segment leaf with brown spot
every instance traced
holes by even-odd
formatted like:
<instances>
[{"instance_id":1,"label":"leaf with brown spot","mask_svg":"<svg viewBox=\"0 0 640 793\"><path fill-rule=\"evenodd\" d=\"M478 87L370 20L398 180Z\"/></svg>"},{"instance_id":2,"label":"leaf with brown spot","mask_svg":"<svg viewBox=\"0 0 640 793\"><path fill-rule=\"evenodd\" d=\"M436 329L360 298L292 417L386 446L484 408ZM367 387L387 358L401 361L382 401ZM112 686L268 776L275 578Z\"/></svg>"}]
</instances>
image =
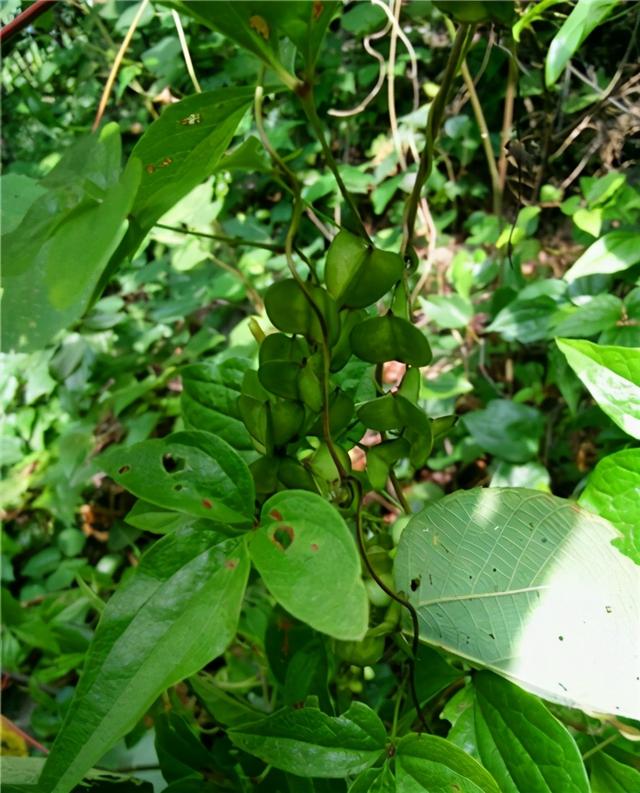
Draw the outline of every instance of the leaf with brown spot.
<instances>
[{"instance_id":1,"label":"leaf with brown spot","mask_svg":"<svg viewBox=\"0 0 640 793\"><path fill-rule=\"evenodd\" d=\"M293 490L276 494L263 505L260 527L250 537L250 551L253 562L274 598L292 615L317 630L342 640L361 640L368 628L368 601L361 575L361 565L353 535L337 510L318 495L310 492ZM286 524L281 520L286 515Z\"/></svg>"}]
</instances>

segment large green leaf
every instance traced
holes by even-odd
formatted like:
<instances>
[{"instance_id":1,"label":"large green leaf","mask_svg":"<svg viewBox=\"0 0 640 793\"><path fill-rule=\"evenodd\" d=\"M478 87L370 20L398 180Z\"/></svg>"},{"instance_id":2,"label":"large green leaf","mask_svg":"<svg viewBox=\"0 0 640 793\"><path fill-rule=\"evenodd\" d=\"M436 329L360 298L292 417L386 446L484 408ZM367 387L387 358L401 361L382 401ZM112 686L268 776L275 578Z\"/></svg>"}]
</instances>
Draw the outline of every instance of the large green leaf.
<instances>
[{"instance_id":1,"label":"large green leaf","mask_svg":"<svg viewBox=\"0 0 640 793\"><path fill-rule=\"evenodd\" d=\"M610 523L578 507L575 503L540 492L514 488L488 488L455 493L436 502L412 518L401 537L395 564L396 589L405 592L418 612L421 638L510 678L524 688L556 702L591 711L636 717L640 716L639 647L636 639L640 608L637 597L640 580L640 569L610 543L618 534Z\"/></svg>"},{"instance_id":2,"label":"large green leaf","mask_svg":"<svg viewBox=\"0 0 640 793\"><path fill-rule=\"evenodd\" d=\"M169 105L158 119L151 124L132 150L131 159L138 159L142 164L142 179L132 213L144 233L169 209L213 172L226 149L240 121L253 100L253 89L248 87L217 89L188 97L177 103Z\"/></svg>"},{"instance_id":3,"label":"large green leaf","mask_svg":"<svg viewBox=\"0 0 640 793\"><path fill-rule=\"evenodd\" d=\"M539 699L490 672L481 672L474 676L475 695L475 724L478 747L483 764L495 777L503 793L589 793L589 784L585 768L577 745L567 729L553 716Z\"/></svg>"},{"instance_id":4,"label":"large green leaf","mask_svg":"<svg viewBox=\"0 0 640 793\"><path fill-rule=\"evenodd\" d=\"M414 793L437 791L456 791L460 793L499 793L499 789L491 774L465 752L445 739L431 735L422 735L410 734L401 739L398 743L395 756L398 790Z\"/></svg>"},{"instance_id":5,"label":"large green leaf","mask_svg":"<svg viewBox=\"0 0 640 793\"><path fill-rule=\"evenodd\" d=\"M360 560L354 539L338 511L318 495L310 492L293 490L276 494L263 505L260 528L252 534L250 541L250 554L267 587L278 602L294 616L317 630L343 640L359 640L363 638L368 626L368 601L361 575Z\"/></svg>"},{"instance_id":6,"label":"large green leaf","mask_svg":"<svg viewBox=\"0 0 640 793\"><path fill-rule=\"evenodd\" d=\"M609 232L597 240L587 249L564 275L566 281L571 282L579 278L595 274L609 274L625 270L640 262L640 246L638 242L638 231L629 231L619 230Z\"/></svg>"},{"instance_id":7,"label":"large green leaf","mask_svg":"<svg viewBox=\"0 0 640 793\"><path fill-rule=\"evenodd\" d=\"M477 444L483 449L504 460L515 463L525 462L536 456L544 425L543 417L536 408L506 400L495 399L489 402L486 409L474 411L463 416L462 420Z\"/></svg>"},{"instance_id":8,"label":"large green leaf","mask_svg":"<svg viewBox=\"0 0 640 793\"><path fill-rule=\"evenodd\" d=\"M640 448L623 450L602 459L590 475L585 489L580 497L580 505L608 519L624 535L615 541L616 547L640 565Z\"/></svg>"},{"instance_id":9,"label":"large green leaf","mask_svg":"<svg viewBox=\"0 0 640 793\"><path fill-rule=\"evenodd\" d=\"M617 4L619 0L579 0L576 4L558 32L553 39L548 49L545 64L545 81L548 88L554 85L568 62L579 48L588 35L610 15Z\"/></svg>"},{"instance_id":10,"label":"large green leaf","mask_svg":"<svg viewBox=\"0 0 640 793\"><path fill-rule=\"evenodd\" d=\"M167 4L191 16L203 24L219 31L255 55L274 70L289 87L295 86L295 78L281 63L279 55L279 38L284 35L293 42L300 52L307 67L312 67L315 62L326 30L339 4L333 0L314 2L310 0L271 0L267 2L260 0L248 3L231 0L200 0L196 2L184 2L180 0L168 0Z\"/></svg>"},{"instance_id":11,"label":"large green leaf","mask_svg":"<svg viewBox=\"0 0 640 793\"><path fill-rule=\"evenodd\" d=\"M136 724L154 700L163 690L197 671L223 652L235 633L249 569L248 557L243 539L226 539L214 531L198 530L188 527L166 536L150 547L133 573L108 602L87 655L86 665L63 725L47 761L41 781L44 793L68 793L87 770Z\"/></svg>"},{"instance_id":12,"label":"large green leaf","mask_svg":"<svg viewBox=\"0 0 640 793\"><path fill-rule=\"evenodd\" d=\"M346 712L335 718L320 711L317 707L285 708L262 720L229 730L228 736L235 745L275 767L303 777L338 778L358 773L372 764L384 750L386 737L384 726L377 714L363 703L354 702Z\"/></svg>"},{"instance_id":13,"label":"large green leaf","mask_svg":"<svg viewBox=\"0 0 640 793\"><path fill-rule=\"evenodd\" d=\"M557 338L556 342L572 368L590 392L602 410L619 426L627 433L636 439L640 439L640 349L595 344L588 341Z\"/></svg>"},{"instance_id":14,"label":"large green leaf","mask_svg":"<svg viewBox=\"0 0 640 793\"><path fill-rule=\"evenodd\" d=\"M247 359L229 358L218 363L210 362L190 365L181 370L183 389L181 397L181 406L183 417L190 428L203 430L213 433L240 452L254 452L254 447L251 438L240 417L237 405L244 374L253 364Z\"/></svg>"},{"instance_id":15,"label":"large green leaf","mask_svg":"<svg viewBox=\"0 0 640 793\"><path fill-rule=\"evenodd\" d=\"M591 793L640 793L640 772L636 769L622 763L602 752L598 752L591 760Z\"/></svg>"},{"instance_id":16,"label":"large green leaf","mask_svg":"<svg viewBox=\"0 0 640 793\"><path fill-rule=\"evenodd\" d=\"M526 344L547 338L551 332L552 319L557 307L556 302L549 296L542 295L532 299L516 299L501 309L493 321L488 327L487 331L498 333L507 341L517 341Z\"/></svg>"},{"instance_id":17,"label":"large green leaf","mask_svg":"<svg viewBox=\"0 0 640 793\"><path fill-rule=\"evenodd\" d=\"M106 455L103 461L106 470L112 478L139 498L161 507L224 523L237 524L251 522L254 510L254 491L253 480L247 466L235 450L222 440L207 432L191 430L174 433L164 438L144 441L128 447L117 447Z\"/></svg>"},{"instance_id":18,"label":"large green leaf","mask_svg":"<svg viewBox=\"0 0 640 793\"><path fill-rule=\"evenodd\" d=\"M32 200L35 188L30 185L25 201L26 212L21 222L2 238L3 281L2 308L2 349L27 352L42 348L60 331L79 319L88 307L96 286L128 228L128 219L141 178L140 163L132 162L120 176L120 140L117 125L107 125L100 135L82 139L66 153L56 168L38 184L38 188L47 192ZM88 165L83 157L90 157Z\"/></svg>"},{"instance_id":19,"label":"large green leaf","mask_svg":"<svg viewBox=\"0 0 640 793\"><path fill-rule=\"evenodd\" d=\"M17 228L28 210L36 200L46 193L46 189L35 180L23 174L11 173L0 176L0 193L3 198L2 205L0 206L1 218L0 228L3 235L7 234Z\"/></svg>"}]
</instances>

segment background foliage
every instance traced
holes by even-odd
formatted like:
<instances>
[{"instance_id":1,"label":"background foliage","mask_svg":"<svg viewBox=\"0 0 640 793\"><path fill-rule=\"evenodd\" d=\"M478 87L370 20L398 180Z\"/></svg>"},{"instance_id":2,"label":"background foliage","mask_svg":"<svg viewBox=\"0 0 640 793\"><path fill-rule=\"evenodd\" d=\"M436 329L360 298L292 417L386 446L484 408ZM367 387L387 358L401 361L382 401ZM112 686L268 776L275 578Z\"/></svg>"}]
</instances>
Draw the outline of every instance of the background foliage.
<instances>
[{"instance_id":1,"label":"background foliage","mask_svg":"<svg viewBox=\"0 0 640 793\"><path fill-rule=\"evenodd\" d=\"M136 3L58 3L17 40L3 60L3 231L11 261L46 261L34 225L31 247L19 227L25 213L47 188L60 205L113 192L112 214L84 217L90 228L111 227L92 255L73 228L56 254L70 263L59 284L77 301L52 313L44 291L35 295L31 272L11 309L3 304L2 407L2 485L3 754L25 756L34 781L41 770L41 750L59 734L105 601L129 603L139 569L153 577L162 552L179 564L221 565L214 584L227 588L240 620L184 669L176 662L175 679L190 678L168 689L98 764L124 775L120 780L92 772L91 789L220 790L348 790L344 779L318 780L335 749L345 747L339 769L354 791L429 789L420 776L428 765L465 790L526 790L551 741L565 753L539 790L640 790L636 721L597 719L579 710L549 705L562 727L539 700L487 671L470 676L464 648L443 644L456 658L421 644L415 681L432 743L408 734L415 717L404 678L405 638L369 632L353 609L343 610L344 624L335 628L346 593L319 609L270 580L270 547L252 541L251 557L278 606L232 539L225 540L226 569L215 545L158 505L159 478L123 487L119 473L133 444L159 438L195 449L194 428L214 432L250 464L256 451L236 404L245 368L258 360L254 320L266 330L265 291L287 274L283 243L292 211L292 199L263 149L250 107L261 65L253 53L180 11L197 82L210 105L221 89L238 88L238 95L218 110L229 131L201 128L203 142L171 199L145 198L144 183L167 159L140 136L157 118L197 119L201 102L185 64L173 14L165 5L147 5L120 68L98 141L79 155L62 158L91 127L102 89L137 7ZM424 466L405 459L396 469L402 496L414 513L454 492L477 487L521 487L578 501L622 532L615 544L632 561L640 563L640 449L640 328L638 140L637 3L519 3L512 43L507 29L482 25L450 97L418 220L420 268L412 283L418 327L425 331L434 357L419 381L419 403L430 417L458 416L443 426ZM385 12L381 3L354 2L339 9L320 51L314 95L342 176L376 245L391 251L400 244L404 202L412 187L429 105L437 92L451 45L451 30L437 4L414 0ZM311 262L322 256L335 223L352 221L294 94L276 88L276 76L268 72L263 122L270 142L297 177L315 214L300 225L297 248ZM389 467L381 460L381 486L367 496L366 511L381 530L370 543L388 582L398 540L407 522L393 492L383 492ZM153 681L154 620L122 637L124 657L141 660ZM380 623L398 621L397 608L368 576L364 582ZM201 632L215 585L204 582L195 597L203 604L181 625L186 635ZM104 258L125 241L143 242L123 268L103 276ZM363 470L365 450L377 437L360 424L350 438L352 468ZM334 527L336 544L343 542L344 520L326 502L332 488L325 484L317 521ZM252 502L252 481L236 504L220 484L220 521ZM88 711L74 714L80 725L113 694L94 693L82 676ZM374 396L354 365L343 376L359 402ZM51 323L24 352L20 339L40 310ZM515 737L526 749L520 777L504 771ZM393 784L389 762L370 769L384 751L388 727L397 741ZM518 724L496 726L495 711L503 703L528 717ZM331 482L330 459L316 448L312 475ZM387 387L400 384L405 367L389 362L381 373ZM309 731L319 746L289 748L282 739ZM144 168L137 174L120 166L137 146ZM77 281L77 261L95 262L95 278ZM205 166L215 146L232 151L215 169ZM28 779L6 761L7 789ZM305 700L314 695L321 709L277 710ZM333 554L356 569L355 547ZM1 10L6 22L20 7L9 2ZM279 56L292 64L293 47L285 42ZM531 724L543 724L539 745L528 730ZM252 732L248 717L270 721ZM400 32L387 19L401 9ZM124 235L122 220L129 215L137 220ZM462 552L464 578L474 564ZM65 167L75 181L59 186ZM318 573L323 588L331 569Z\"/></svg>"}]
</instances>

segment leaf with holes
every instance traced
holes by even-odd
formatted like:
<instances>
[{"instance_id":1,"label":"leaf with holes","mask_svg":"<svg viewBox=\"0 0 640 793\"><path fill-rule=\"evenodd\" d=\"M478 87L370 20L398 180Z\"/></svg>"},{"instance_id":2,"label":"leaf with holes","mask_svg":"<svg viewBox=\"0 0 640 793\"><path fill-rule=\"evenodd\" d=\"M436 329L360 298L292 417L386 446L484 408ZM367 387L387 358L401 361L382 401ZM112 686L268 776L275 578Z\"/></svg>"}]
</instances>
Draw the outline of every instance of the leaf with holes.
<instances>
[{"instance_id":1,"label":"leaf with holes","mask_svg":"<svg viewBox=\"0 0 640 793\"><path fill-rule=\"evenodd\" d=\"M499 793L499 788L490 773L461 749L444 739L437 736L409 734L401 739L398 743L395 756L398 790L429 793L436 790L456 791L460 793Z\"/></svg>"},{"instance_id":2,"label":"leaf with holes","mask_svg":"<svg viewBox=\"0 0 640 793\"><path fill-rule=\"evenodd\" d=\"M276 600L294 616L317 630L341 640L359 640L363 638L368 626L368 601L361 575L360 560L354 539L338 511L317 494L296 490L276 494L263 505L260 528L250 538L250 554L267 587Z\"/></svg>"},{"instance_id":3,"label":"leaf with holes","mask_svg":"<svg viewBox=\"0 0 640 793\"><path fill-rule=\"evenodd\" d=\"M85 668L40 780L43 789L49 793L67 793L98 760L122 737L131 730L157 697L168 687L193 674L222 653L235 634L249 570L249 562L244 539L227 539L214 531L186 527L166 536L151 546L132 573L108 602L88 652Z\"/></svg>"},{"instance_id":4,"label":"leaf with holes","mask_svg":"<svg viewBox=\"0 0 640 793\"><path fill-rule=\"evenodd\" d=\"M640 439L640 349L595 344L588 341L557 338L556 342L569 364L592 395L602 410L619 426L627 433L636 439Z\"/></svg>"},{"instance_id":5,"label":"leaf with holes","mask_svg":"<svg viewBox=\"0 0 640 793\"><path fill-rule=\"evenodd\" d=\"M640 648L636 639L640 608L636 594L640 586L640 569L610 543L619 535L611 524L567 500L536 491L516 488L491 488L456 492L430 505L411 519L401 536L395 564L396 588L405 592L418 613L421 638L502 675L548 700L594 712L636 717L640 716Z\"/></svg>"},{"instance_id":6,"label":"leaf with holes","mask_svg":"<svg viewBox=\"0 0 640 793\"><path fill-rule=\"evenodd\" d=\"M235 524L249 523L253 517L254 493L253 481L248 468L237 452L222 440L209 433L201 431L182 431L163 438L144 441L129 447L117 447L104 457L105 470L117 482L138 497L157 506L222 523Z\"/></svg>"},{"instance_id":7,"label":"leaf with holes","mask_svg":"<svg viewBox=\"0 0 640 793\"><path fill-rule=\"evenodd\" d=\"M473 683L476 692L474 714L478 747L483 765L490 771L505 793L589 793L589 784L585 768L577 745L565 726L558 721L538 698L490 672L481 672L474 676Z\"/></svg>"},{"instance_id":8,"label":"leaf with holes","mask_svg":"<svg viewBox=\"0 0 640 793\"><path fill-rule=\"evenodd\" d=\"M376 713L363 703L354 702L346 712L339 716L332 717L320 711L317 707L285 708L261 720L232 729L228 732L228 736L235 745L279 769L305 777L339 778L355 774L371 765L384 750L386 737L384 725Z\"/></svg>"}]
</instances>

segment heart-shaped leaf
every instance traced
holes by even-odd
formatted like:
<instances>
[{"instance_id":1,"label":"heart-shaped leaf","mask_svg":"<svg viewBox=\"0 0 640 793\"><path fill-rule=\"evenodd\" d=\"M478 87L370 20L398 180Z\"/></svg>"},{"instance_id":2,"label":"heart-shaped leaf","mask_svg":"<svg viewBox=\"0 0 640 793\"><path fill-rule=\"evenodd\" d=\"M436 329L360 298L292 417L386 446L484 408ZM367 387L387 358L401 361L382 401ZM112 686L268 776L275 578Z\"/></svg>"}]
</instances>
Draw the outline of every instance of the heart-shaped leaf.
<instances>
[{"instance_id":1,"label":"heart-shaped leaf","mask_svg":"<svg viewBox=\"0 0 640 793\"><path fill-rule=\"evenodd\" d=\"M636 640L640 606L636 595L640 587L640 568L610 544L618 535L610 523L563 499L536 491L514 488L491 488L457 492L438 501L413 517L401 536L395 564L396 588L406 593L418 612L421 638L510 678L527 690L553 701L598 713L616 714L637 718L640 714L640 648Z\"/></svg>"},{"instance_id":2,"label":"heart-shaped leaf","mask_svg":"<svg viewBox=\"0 0 640 793\"><path fill-rule=\"evenodd\" d=\"M386 293L402 276L404 265L400 255L374 248L366 241L343 229L333 240L328 250L325 268L325 281L328 289L339 305L354 308L362 308L372 304Z\"/></svg>"},{"instance_id":3,"label":"heart-shaped leaf","mask_svg":"<svg viewBox=\"0 0 640 793\"><path fill-rule=\"evenodd\" d=\"M358 640L364 637L368 624L368 602L361 576L360 560L354 539L339 513L319 495L304 491L290 491L276 494L263 505L260 528L251 536L250 549L252 561L259 571L267 587L278 602L294 616L317 630L342 640Z\"/></svg>"},{"instance_id":4,"label":"heart-shaped leaf","mask_svg":"<svg viewBox=\"0 0 640 793\"><path fill-rule=\"evenodd\" d=\"M118 447L104 457L105 469L113 479L141 499L164 508L224 523L238 524L250 522L253 517L254 494L253 481L246 465L235 450L219 438L204 431L185 431L172 434L163 439L154 439L141 442L130 447Z\"/></svg>"}]
</instances>

